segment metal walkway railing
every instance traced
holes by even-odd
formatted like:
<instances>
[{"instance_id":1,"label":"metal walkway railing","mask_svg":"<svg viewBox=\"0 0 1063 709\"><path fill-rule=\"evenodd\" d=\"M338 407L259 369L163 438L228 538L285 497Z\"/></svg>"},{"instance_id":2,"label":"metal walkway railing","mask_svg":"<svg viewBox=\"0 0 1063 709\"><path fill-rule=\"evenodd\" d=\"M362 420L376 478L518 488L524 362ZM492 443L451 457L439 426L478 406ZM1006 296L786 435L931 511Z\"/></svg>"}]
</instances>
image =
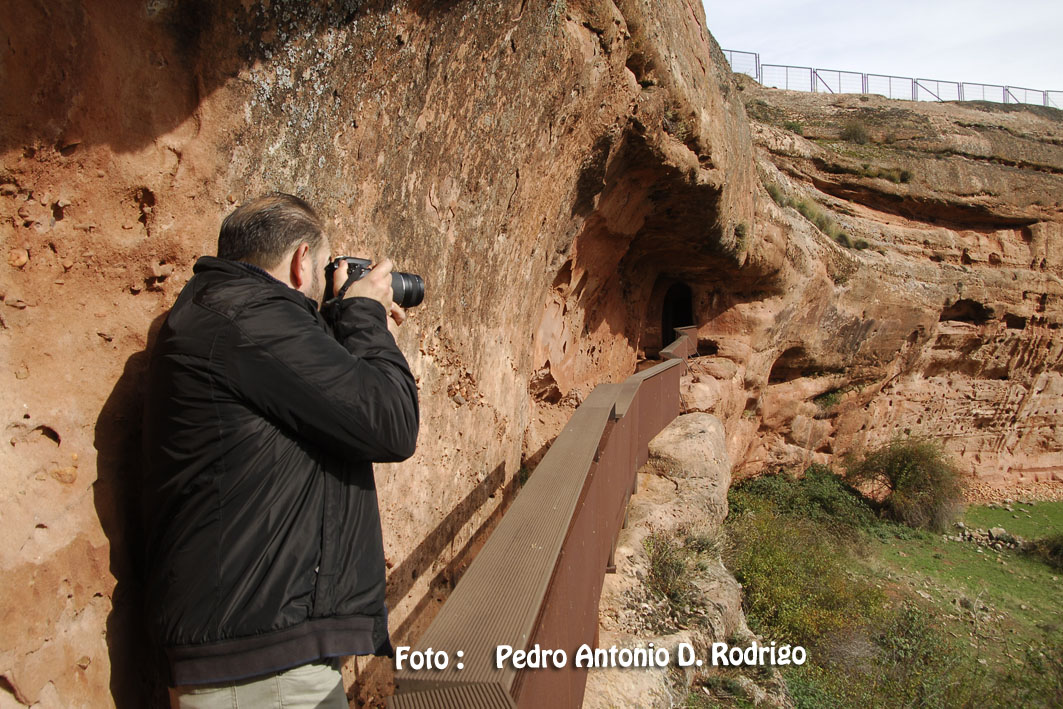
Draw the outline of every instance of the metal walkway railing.
<instances>
[{"instance_id":1,"label":"metal walkway railing","mask_svg":"<svg viewBox=\"0 0 1063 709\"><path fill-rule=\"evenodd\" d=\"M574 413L420 640L412 648L412 652L445 651L449 657L446 669L402 669L396 672L396 693L388 702L393 709L452 707L580 707L588 671L574 667L573 657L580 644L597 645L599 595L626 515L627 501L638 485L636 473L648 456L648 442L680 413L679 381L685 358L696 351L694 328L681 328L677 341L661 352L665 361L618 384L599 384ZM517 670L508 662L496 668L496 648L502 644L521 652L535 647L564 650L568 658L563 668Z\"/></svg>"}]
</instances>

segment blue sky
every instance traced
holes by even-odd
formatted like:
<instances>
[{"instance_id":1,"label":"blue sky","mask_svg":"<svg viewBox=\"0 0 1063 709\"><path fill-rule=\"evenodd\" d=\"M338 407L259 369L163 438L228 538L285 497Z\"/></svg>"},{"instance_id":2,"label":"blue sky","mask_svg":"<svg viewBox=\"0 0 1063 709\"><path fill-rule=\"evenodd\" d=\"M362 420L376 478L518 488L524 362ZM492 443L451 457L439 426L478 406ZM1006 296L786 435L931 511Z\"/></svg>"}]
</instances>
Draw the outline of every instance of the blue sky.
<instances>
[{"instance_id":1,"label":"blue sky","mask_svg":"<svg viewBox=\"0 0 1063 709\"><path fill-rule=\"evenodd\" d=\"M895 0L891 3L861 3L832 0L704 0L708 27L723 48L760 52L761 62L942 80L976 82L1063 91L1063 1L1029 0Z\"/></svg>"}]
</instances>

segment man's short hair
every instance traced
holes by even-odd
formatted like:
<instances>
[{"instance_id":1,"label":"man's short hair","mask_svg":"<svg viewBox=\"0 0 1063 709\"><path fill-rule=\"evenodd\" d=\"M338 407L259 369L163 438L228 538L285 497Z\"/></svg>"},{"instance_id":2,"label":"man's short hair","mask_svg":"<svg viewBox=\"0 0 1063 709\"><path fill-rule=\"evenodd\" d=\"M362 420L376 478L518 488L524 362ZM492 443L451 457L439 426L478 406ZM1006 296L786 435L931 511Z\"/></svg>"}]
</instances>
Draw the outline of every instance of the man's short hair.
<instances>
[{"instance_id":1,"label":"man's short hair","mask_svg":"<svg viewBox=\"0 0 1063 709\"><path fill-rule=\"evenodd\" d=\"M267 269L277 266L286 254L304 241L308 243L312 251L320 247L324 240L321 220L310 206L304 200L292 195L278 192L264 195L242 205L224 219L219 233L217 257L246 262Z\"/></svg>"}]
</instances>

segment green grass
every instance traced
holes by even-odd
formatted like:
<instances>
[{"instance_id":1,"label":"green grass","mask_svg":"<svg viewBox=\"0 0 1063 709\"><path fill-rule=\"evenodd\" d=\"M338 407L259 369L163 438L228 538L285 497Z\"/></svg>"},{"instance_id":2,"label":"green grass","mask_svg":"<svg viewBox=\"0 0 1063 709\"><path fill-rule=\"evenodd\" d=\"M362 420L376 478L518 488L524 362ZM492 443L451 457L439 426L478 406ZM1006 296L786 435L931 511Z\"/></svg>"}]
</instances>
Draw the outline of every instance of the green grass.
<instances>
[{"instance_id":1,"label":"green grass","mask_svg":"<svg viewBox=\"0 0 1063 709\"><path fill-rule=\"evenodd\" d=\"M1033 505L1028 505L1021 503L1012 503L1013 512L1000 508L993 509L986 506L969 506L962 519L967 527L986 529L993 527L1002 527L1011 533L1030 540L1056 533L1063 533L1063 501L1055 502L1038 502Z\"/></svg>"},{"instance_id":2,"label":"green grass","mask_svg":"<svg viewBox=\"0 0 1063 709\"><path fill-rule=\"evenodd\" d=\"M831 408L841 401L841 399L844 393L839 389L835 389L824 393L814 398L813 401L820 409L826 410Z\"/></svg>"},{"instance_id":3,"label":"green grass","mask_svg":"<svg viewBox=\"0 0 1063 709\"><path fill-rule=\"evenodd\" d=\"M814 464L799 478L785 474L766 475L744 481L729 491L729 502L732 522L747 511L755 513L771 513L794 516L804 520L811 520L829 527L841 528L844 534L856 529L869 529L877 524L870 507L836 475L826 466Z\"/></svg>"},{"instance_id":4,"label":"green grass","mask_svg":"<svg viewBox=\"0 0 1063 709\"><path fill-rule=\"evenodd\" d=\"M883 604L882 594L870 585L856 581L846 573L844 542L836 536L824 533L820 523L794 516L763 511L737 518L731 526L732 539L739 540L727 556L728 562L742 586L751 629L781 642L807 646L819 644L824 638L837 633L850 631L875 614L875 609Z\"/></svg>"},{"instance_id":5,"label":"green grass","mask_svg":"<svg viewBox=\"0 0 1063 709\"><path fill-rule=\"evenodd\" d=\"M773 183L767 183L766 190L770 196L781 208L792 207L812 223L821 231L842 245L851 248L852 243L847 234L819 204L810 200L788 198L778 186Z\"/></svg>"},{"instance_id":6,"label":"green grass","mask_svg":"<svg viewBox=\"0 0 1063 709\"><path fill-rule=\"evenodd\" d=\"M868 505L824 467L817 465L800 478L788 475L767 476L738 484L730 491L729 546L724 559L743 585L749 626L771 640L801 642L810 650L808 664L782 670L796 707L939 707L1063 706L1063 582L1059 571L1017 550L992 551L967 542L950 542L941 534L915 530L875 517ZM982 527L1000 520L999 511L980 507L967 510L968 527L975 518ZM1056 503L1043 503L1046 527L1058 522L1061 511ZM732 706L719 679L713 694L722 705Z\"/></svg>"},{"instance_id":7,"label":"green grass","mask_svg":"<svg viewBox=\"0 0 1063 709\"><path fill-rule=\"evenodd\" d=\"M957 623L948 615L957 615L961 628L967 624L963 613L958 613L957 602L965 598L986 605L997 615L1004 614L1005 620L993 620L991 625L1009 635L1031 639L1048 639L1045 633L1063 633L1063 585L1058 572L1042 562L1015 551L997 551L981 549L973 543L944 541L939 534L921 533L908 540L872 540L865 564L880 580L887 579L922 590L937 607L945 613L943 620L947 625Z\"/></svg>"}]
</instances>

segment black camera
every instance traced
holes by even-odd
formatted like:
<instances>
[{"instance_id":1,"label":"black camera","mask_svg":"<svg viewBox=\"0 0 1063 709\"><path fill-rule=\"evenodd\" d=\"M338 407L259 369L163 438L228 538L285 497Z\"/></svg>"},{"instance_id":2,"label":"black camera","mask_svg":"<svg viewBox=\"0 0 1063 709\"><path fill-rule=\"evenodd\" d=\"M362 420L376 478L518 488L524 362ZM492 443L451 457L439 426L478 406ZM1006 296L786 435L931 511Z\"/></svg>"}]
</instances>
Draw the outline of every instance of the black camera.
<instances>
[{"instance_id":1,"label":"black camera","mask_svg":"<svg viewBox=\"0 0 1063 709\"><path fill-rule=\"evenodd\" d=\"M421 276L403 272L391 271L393 295L392 300L403 309L418 306L424 300L424 282ZM371 261L355 257L344 256L336 258L325 267L326 283L326 288L324 300L332 299L332 280L335 272L341 262L346 262L348 270L348 279L346 284L338 284L346 287L368 274L372 267Z\"/></svg>"}]
</instances>

